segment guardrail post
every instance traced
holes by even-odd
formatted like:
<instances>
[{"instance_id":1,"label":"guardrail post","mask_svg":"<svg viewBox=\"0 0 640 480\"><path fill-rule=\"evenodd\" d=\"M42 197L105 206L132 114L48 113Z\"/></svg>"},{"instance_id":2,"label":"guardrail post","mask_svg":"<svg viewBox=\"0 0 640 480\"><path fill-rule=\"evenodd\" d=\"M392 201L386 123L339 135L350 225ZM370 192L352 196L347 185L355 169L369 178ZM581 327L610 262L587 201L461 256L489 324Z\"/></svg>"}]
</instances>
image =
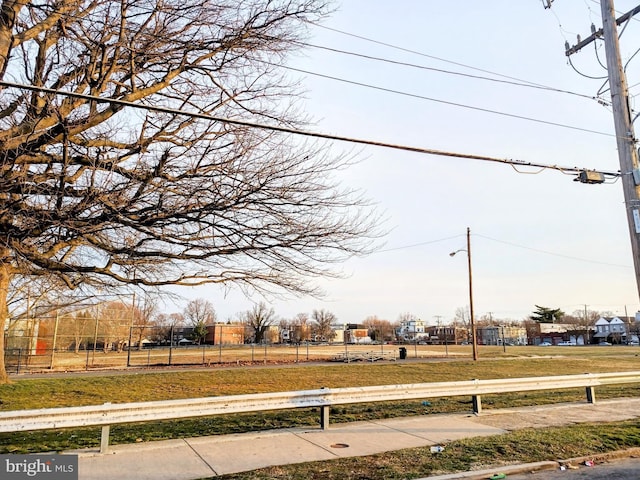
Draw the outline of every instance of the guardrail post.
<instances>
[{"instance_id":1,"label":"guardrail post","mask_svg":"<svg viewBox=\"0 0 640 480\"><path fill-rule=\"evenodd\" d=\"M110 425L102 426L101 432L100 453L105 455L108 451L110 430ZM109 402L104 403L104 408L112 404Z\"/></svg>"},{"instance_id":2,"label":"guardrail post","mask_svg":"<svg viewBox=\"0 0 640 480\"><path fill-rule=\"evenodd\" d=\"M482 408L481 399L480 395L472 395L472 403L473 413L478 416L481 412ZM480 380L476 379L471 380L476 384L477 387L479 381Z\"/></svg>"},{"instance_id":3,"label":"guardrail post","mask_svg":"<svg viewBox=\"0 0 640 480\"><path fill-rule=\"evenodd\" d=\"M329 424L330 406L328 405L324 405L321 407L320 416L320 425L322 430L325 430L329 429Z\"/></svg>"},{"instance_id":4,"label":"guardrail post","mask_svg":"<svg viewBox=\"0 0 640 480\"><path fill-rule=\"evenodd\" d=\"M100 453L105 455L108 451L109 443L110 427L111 426L107 425L102 427L101 436L100 449Z\"/></svg>"},{"instance_id":5,"label":"guardrail post","mask_svg":"<svg viewBox=\"0 0 640 480\"><path fill-rule=\"evenodd\" d=\"M590 403L596 403L595 390L593 386L588 386L585 388L586 392L587 402Z\"/></svg>"},{"instance_id":6,"label":"guardrail post","mask_svg":"<svg viewBox=\"0 0 640 480\"><path fill-rule=\"evenodd\" d=\"M473 411L474 414L479 415L481 412L482 408L481 399L480 395L473 395L472 397Z\"/></svg>"}]
</instances>

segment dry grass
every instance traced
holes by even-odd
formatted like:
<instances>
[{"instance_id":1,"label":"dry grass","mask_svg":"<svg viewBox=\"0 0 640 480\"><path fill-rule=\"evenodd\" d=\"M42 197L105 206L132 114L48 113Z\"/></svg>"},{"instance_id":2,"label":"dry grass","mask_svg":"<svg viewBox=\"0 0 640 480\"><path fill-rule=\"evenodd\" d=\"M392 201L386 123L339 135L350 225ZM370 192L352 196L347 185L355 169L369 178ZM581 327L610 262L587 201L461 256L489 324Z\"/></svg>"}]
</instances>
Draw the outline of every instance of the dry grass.
<instances>
[{"instance_id":1,"label":"dry grass","mask_svg":"<svg viewBox=\"0 0 640 480\"><path fill-rule=\"evenodd\" d=\"M560 357L512 357L488 359L486 349L482 361L453 360L389 362L385 363L300 365L242 368L214 368L165 372L128 371L122 374L79 374L57 378L23 378L11 384L0 386L0 410L11 410L143 401L255 393L373 385L419 383L461 380L536 376L596 372L637 370L640 362L631 349L596 348L597 355L586 355L588 349L576 349L586 354ZM207 435L235 433L285 427L317 425L319 414L312 409L295 410L224 416L177 421L114 426L111 438L113 444ZM417 401L348 405L332 409L331 418L334 423L435 413L468 412L471 408L471 399L465 397L430 399L428 407ZM69 430L0 435L0 453L21 453L97 446L100 435L98 429ZM584 390L572 390L491 396L483 396L484 409L583 400ZM640 386L612 386L598 389L598 398L621 396L640 396ZM603 356L603 350L616 356ZM573 347L560 348L563 352Z\"/></svg>"}]
</instances>

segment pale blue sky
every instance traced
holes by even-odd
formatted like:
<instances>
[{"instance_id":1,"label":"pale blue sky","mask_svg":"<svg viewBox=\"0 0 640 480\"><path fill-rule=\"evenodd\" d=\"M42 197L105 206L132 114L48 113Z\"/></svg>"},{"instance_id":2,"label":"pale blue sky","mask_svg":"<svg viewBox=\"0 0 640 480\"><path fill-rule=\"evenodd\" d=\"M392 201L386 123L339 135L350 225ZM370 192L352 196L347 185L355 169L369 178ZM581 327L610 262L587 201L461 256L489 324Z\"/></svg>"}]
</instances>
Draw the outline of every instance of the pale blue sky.
<instances>
[{"instance_id":1,"label":"pale blue sky","mask_svg":"<svg viewBox=\"0 0 640 480\"><path fill-rule=\"evenodd\" d=\"M267 299L281 318L323 307L335 313L341 322L359 322L372 315L393 321L403 312L410 312L431 323L436 315L451 320L457 308L468 305L467 263L463 253L451 259L447 253L465 246L465 228L471 227L475 311L478 316L491 312L495 319L521 319L531 313L535 304L571 311L587 308L632 314L639 308L620 182L606 185L583 185L558 172L546 170L536 175L519 174L508 166L359 146L361 162L343 175L342 182L364 190L388 219L389 235L381 252L342 265L347 279L318 282L326 290L327 298ZM610 109L589 98L498 83L372 61L310 48L292 60L290 65L310 71L451 102L602 132L598 134L513 118L349 85L310 75L297 74L306 90L305 109L317 121L314 130L348 136L443 150L544 163L617 171L619 167ZM591 23L601 27L599 2L588 0L556 0L548 11L540 0L495 0L491 2L415 0L343 0L323 25L469 66L593 97L605 80L586 79L568 65L563 42L576 43L576 35L589 36ZM499 77L347 36L324 28L313 28L309 43L474 75ZM250 300L233 291L225 296L216 286L179 291L188 298L205 298L212 301L222 321L251 306ZM591 76L605 76L592 45L571 58L577 69ZM640 21L632 20L620 39L624 62L640 47ZM628 64L629 85L640 82L640 55ZM616 9L624 14L638 2L616 0ZM598 53L604 63L604 46L598 42ZM336 143L334 148L348 150L350 145ZM631 95L640 93L640 86L631 89Z\"/></svg>"}]
</instances>

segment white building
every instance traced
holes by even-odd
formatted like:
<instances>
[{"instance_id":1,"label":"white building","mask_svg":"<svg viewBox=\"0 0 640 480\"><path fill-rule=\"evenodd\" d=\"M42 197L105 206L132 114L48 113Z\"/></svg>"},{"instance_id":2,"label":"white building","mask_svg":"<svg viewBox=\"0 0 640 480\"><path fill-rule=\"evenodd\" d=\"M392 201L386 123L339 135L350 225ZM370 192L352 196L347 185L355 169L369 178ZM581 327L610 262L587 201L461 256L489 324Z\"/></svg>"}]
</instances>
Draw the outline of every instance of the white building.
<instances>
[{"instance_id":1,"label":"white building","mask_svg":"<svg viewBox=\"0 0 640 480\"><path fill-rule=\"evenodd\" d=\"M409 320L405 320L400 322L400 326L396 330L396 334L398 338L409 341L410 340L414 340L416 338L424 337L426 330L425 324L422 320L416 319Z\"/></svg>"},{"instance_id":2,"label":"white building","mask_svg":"<svg viewBox=\"0 0 640 480\"><path fill-rule=\"evenodd\" d=\"M625 321L618 317L607 318L601 317L595 323L596 332L594 337L598 343L608 342L609 343L616 344L627 343L627 334L629 333Z\"/></svg>"}]
</instances>

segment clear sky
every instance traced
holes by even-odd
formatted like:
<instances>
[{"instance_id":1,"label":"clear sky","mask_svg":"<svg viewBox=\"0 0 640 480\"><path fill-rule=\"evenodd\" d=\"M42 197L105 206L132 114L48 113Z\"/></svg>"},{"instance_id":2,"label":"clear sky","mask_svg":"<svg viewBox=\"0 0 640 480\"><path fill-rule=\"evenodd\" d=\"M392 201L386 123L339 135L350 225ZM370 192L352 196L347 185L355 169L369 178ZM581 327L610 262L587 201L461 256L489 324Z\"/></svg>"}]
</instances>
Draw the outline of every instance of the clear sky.
<instances>
[{"instance_id":1,"label":"clear sky","mask_svg":"<svg viewBox=\"0 0 640 480\"><path fill-rule=\"evenodd\" d=\"M314 130L347 136L470 154L564 166L615 171L619 169L611 109L594 100L605 81L604 46L601 41L572 56L573 69L565 55L564 40L574 45L578 34L587 38L591 24L602 27L598 0L557 0L546 10L541 0L496 0L489 2L454 0L343 0L334 14L311 32L309 43L467 75L462 76L360 58L310 47L290 61L291 67L434 99L440 102L376 90L292 71L306 89L305 109L315 121ZM221 321L250 308L252 301L266 300L283 319L324 307L336 314L340 322L360 322L372 314L394 322L405 311L434 324L436 315L450 321L457 308L468 306L467 262L464 251L452 258L448 252L466 247L466 227L471 229L475 312L478 317L491 311L493 318L519 320L529 315L537 304L570 312L585 309L633 315L639 306L621 184L587 185L572 181L574 177L556 171L521 168L522 174L505 165L335 143L334 149L359 151L360 163L343 174L343 183L363 190L386 217L389 233L380 252L341 265L346 278L319 282L326 292L326 298L246 298L237 291L224 292L215 287L179 290L186 298L206 298L213 303ZM633 96L640 93L640 55L631 59L640 45L640 15L629 23L620 38L623 63L631 58L627 69L633 108L640 108ZM497 74L574 93L562 93L473 78L468 75L511 81ZM615 0L620 15L635 7L638 1ZM381 43L356 38L332 29L371 39ZM412 53L380 44L384 43L416 52ZM477 109L505 112L505 116ZM601 98L608 100L607 86Z\"/></svg>"}]
</instances>

